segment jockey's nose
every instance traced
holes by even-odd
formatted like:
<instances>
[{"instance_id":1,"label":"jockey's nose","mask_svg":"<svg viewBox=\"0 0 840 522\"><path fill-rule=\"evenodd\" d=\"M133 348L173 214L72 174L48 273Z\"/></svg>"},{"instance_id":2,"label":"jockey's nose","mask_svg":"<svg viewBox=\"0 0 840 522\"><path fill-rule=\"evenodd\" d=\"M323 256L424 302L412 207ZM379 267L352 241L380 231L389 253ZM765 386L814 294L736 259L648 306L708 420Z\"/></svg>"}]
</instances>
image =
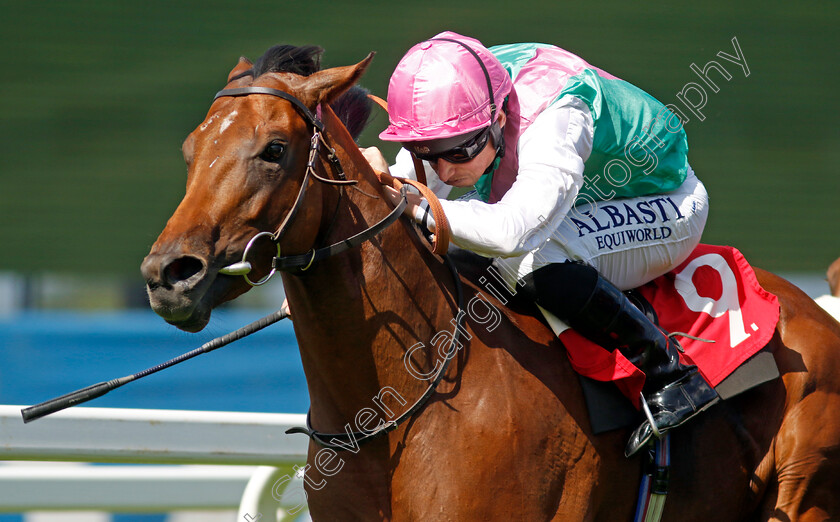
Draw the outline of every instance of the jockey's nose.
<instances>
[{"instance_id":1,"label":"jockey's nose","mask_svg":"<svg viewBox=\"0 0 840 522\"><path fill-rule=\"evenodd\" d=\"M439 159L434 163L432 165L439 178L442 182L447 183L453 174L454 168L453 164L443 159Z\"/></svg>"}]
</instances>

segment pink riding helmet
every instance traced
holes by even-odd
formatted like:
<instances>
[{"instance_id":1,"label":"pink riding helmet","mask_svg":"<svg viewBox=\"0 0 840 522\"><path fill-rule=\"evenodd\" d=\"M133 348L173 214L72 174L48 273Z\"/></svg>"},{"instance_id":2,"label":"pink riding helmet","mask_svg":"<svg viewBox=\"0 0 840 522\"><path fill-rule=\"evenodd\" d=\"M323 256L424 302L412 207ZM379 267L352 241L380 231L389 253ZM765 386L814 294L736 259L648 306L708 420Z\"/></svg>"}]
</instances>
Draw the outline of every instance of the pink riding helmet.
<instances>
[{"instance_id":1,"label":"pink riding helmet","mask_svg":"<svg viewBox=\"0 0 840 522\"><path fill-rule=\"evenodd\" d=\"M400 61L390 79L387 98L390 124L380 135L381 140L403 142L435 140L466 134L490 125L491 113L495 118L513 85L509 75L497 58L476 39L447 31L412 47ZM495 113L491 107L487 76L492 84Z\"/></svg>"}]
</instances>

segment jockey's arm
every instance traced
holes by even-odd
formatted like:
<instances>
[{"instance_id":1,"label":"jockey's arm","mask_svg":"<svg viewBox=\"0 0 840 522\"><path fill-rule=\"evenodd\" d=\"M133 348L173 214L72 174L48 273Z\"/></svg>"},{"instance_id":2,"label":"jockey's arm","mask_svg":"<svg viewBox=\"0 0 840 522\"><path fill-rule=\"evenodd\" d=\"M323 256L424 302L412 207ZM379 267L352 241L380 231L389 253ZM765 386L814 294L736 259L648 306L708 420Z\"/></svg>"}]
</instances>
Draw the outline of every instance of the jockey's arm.
<instances>
[{"instance_id":1,"label":"jockey's arm","mask_svg":"<svg viewBox=\"0 0 840 522\"><path fill-rule=\"evenodd\" d=\"M441 183L431 168L426 168L429 185L441 199L441 205L449 220L453 244L487 257L507 257L519 255L531 250L547 239L553 228L570 210L583 183L583 164L591 153L594 130L591 116L587 108L577 98L565 97L541 113L519 139L518 148L519 169L514 183L498 203L489 204L479 200L459 201L444 200L451 187ZM426 212L427 204L419 195L409 193L406 214L419 221L430 219ZM403 149L398 155L396 164L389 168L392 175L416 178L409 153ZM365 156L372 165L380 170L385 161L377 148L363 149ZM386 194L394 205L400 200L395 190L386 190ZM434 230L433 221L428 228Z\"/></svg>"},{"instance_id":2,"label":"jockey's arm","mask_svg":"<svg viewBox=\"0 0 840 522\"><path fill-rule=\"evenodd\" d=\"M592 148L593 126L589 111L576 105L574 98L570 103L563 103L565 99L544 111L522 135L517 145L519 165L516 181L498 203L489 204L479 200L461 201L440 201L449 220L452 240L456 245L487 257L509 257L526 253L546 240L554 227L570 210L583 183L584 161L588 158Z\"/></svg>"}]
</instances>

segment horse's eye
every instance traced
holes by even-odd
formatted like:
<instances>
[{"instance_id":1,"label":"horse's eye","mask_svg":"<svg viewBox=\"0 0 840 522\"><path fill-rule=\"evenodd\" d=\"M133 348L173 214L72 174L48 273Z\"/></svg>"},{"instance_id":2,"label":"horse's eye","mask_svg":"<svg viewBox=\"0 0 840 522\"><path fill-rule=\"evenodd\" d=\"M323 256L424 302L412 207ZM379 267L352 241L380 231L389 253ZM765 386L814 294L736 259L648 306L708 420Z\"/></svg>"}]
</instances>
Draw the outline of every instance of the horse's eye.
<instances>
[{"instance_id":1,"label":"horse's eye","mask_svg":"<svg viewBox=\"0 0 840 522\"><path fill-rule=\"evenodd\" d=\"M286 148L285 144L277 140L274 140L268 144L259 156L263 161L275 163L279 162L283 156Z\"/></svg>"}]
</instances>

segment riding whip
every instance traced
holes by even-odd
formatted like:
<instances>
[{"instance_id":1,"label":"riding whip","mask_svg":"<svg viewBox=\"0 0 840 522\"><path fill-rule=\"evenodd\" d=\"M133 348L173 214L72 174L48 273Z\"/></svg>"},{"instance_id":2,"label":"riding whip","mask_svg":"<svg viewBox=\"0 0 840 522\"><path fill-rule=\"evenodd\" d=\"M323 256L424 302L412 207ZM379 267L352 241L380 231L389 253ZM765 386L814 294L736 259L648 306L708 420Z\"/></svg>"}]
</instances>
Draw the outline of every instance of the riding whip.
<instances>
[{"instance_id":1,"label":"riding whip","mask_svg":"<svg viewBox=\"0 0 840 522\"><path fill-rule=\"evenodd\" d=\"M223 336L216 338L193 350L160 364L137 373L108 381L98 383L21 410L24 424L61 410L90 401L124 385L162 370L202 354L210 352L258 331L290 316L285 311L277 311L259 320L249 324Z\"/></svg>"}]
</instances>

